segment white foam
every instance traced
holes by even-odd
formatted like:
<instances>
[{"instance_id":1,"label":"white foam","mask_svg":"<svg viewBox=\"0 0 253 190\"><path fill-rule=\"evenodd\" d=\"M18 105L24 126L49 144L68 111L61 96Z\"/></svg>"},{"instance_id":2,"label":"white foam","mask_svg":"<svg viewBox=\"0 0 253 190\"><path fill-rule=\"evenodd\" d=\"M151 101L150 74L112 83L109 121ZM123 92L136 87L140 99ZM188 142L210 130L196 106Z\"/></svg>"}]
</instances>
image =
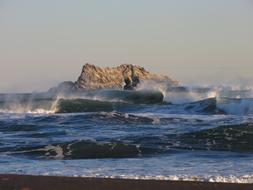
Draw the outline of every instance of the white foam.
<instances>
[{"instance_id":1,"label":"white foam","mask_svg":"<svg viewBox=\"0 0 253 190\"><path fill-rule=\"evenodd\" d=\"M246 175L240 176L238 177L233 175L227 176L197 176L177 175L173 175L165 176L161 175L153 176L145 175L147 176L129 175L123 175L125 174L119 175L105 176L97 173L96 174L88 175L84 175L78 176L80 175L74 175L77 177L97 177L102 178L121 179L126 179L145 180L156 180L175 181L188 181L199 182L224 183L238 183L242 184L253 183L253 175Z\"/></svg>"},{"instance_id":2,"label":"white foam","mask_svg":"<svg viewBox=\"0 0 253 190\"><path fill-rule=\"evenodd\" d=\"M47 146L43 149L40 149L45 151L47 152L46 155L47 157L48 155L47 156L48 152L49 151L53 151L57 154L54 156L50 156L49 157L53 158L52 157L55 159L62 159L64 158L64 154L63 150L60 146L56 145L58 146L49 145Z\"/></svg>"},{"instance_id":3,"label":"white foam","mask_svg":"<svg viewBox=\"0 0 253 190\"><path fill-rule=\"evenodd\" d=\"M43 108L39 109L31 110L27 109L29 110L23 109L16 109L12 110L8 109L0 109L0 113L15 114L54 114L55 112L55 110L50 110L42 109Z\"/></svg>"},{"instance_id":4,"label":"white foam","mask_svg":"<svg viewBox=\"0 0 253 190\"><path fill-rule=\"evenodd\" d=\"M48 157L56 159L63 159L64 157L64 153L62 147L58 146L60 145L53 146L55 145L49 145L43 148L35 149L20 151L16 151L15 154L18 153L20 154L27 153L42 151L45 152L45 156ZM56 154L55 155L51 155L50 152L51 151L52 151ZM7 154L11 154L14 152L7 152ZM71 153L66 153L69 154Z\"/></svg>"},{"instance_id":5,"label":"white foam","mask_svg":"<svg viewBox=\"0 0 253 190\"><path fill-rule=\"evenodd\" d=\"M32 111L28 110L30 111L27 111L27 113L32 114L54 114L55 112L55 110L50 110L40 109L36 109Z\"/></svg>"}]
</instances>

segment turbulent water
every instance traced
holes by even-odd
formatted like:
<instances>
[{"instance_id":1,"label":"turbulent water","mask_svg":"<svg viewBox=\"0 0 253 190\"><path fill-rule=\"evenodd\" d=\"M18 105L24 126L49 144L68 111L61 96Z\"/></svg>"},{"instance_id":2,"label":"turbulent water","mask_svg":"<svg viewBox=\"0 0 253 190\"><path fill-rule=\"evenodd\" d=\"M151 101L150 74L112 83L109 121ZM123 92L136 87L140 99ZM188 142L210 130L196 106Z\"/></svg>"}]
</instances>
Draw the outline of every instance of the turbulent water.
<instances>
[{"instance_id":1,"label":"turbulent water","mask_svg":"<svg viewBox=\"0 0 253 190\"><path fill-rule=\"evenodd\" d=\"M35 94L0 94L0 173L78 176L112 177L129 178L212 181L246 183L253 183L253 91L249 89L234 90L230 88L213 87L207 88L191 88L181 87L158 91L141 90L136 92L130 91L97 91L67 95L54 95L45 93Z\"/></svg>"}]
</instances>

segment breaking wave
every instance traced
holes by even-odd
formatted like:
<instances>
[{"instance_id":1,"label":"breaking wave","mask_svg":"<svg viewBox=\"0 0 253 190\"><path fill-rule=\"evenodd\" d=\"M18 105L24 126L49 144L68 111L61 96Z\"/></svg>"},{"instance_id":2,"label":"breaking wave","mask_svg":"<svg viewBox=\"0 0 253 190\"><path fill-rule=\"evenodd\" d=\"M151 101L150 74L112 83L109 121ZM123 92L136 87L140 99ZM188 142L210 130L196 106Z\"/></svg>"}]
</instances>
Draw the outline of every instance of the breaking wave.
<instances>
[{"instance_id":1,"label":"breaking wave","mask_svg":"<svg viewBox=\"0 0 253 190\"><path fill-rule=\"evenodd\" d=\"M218 98L218 103L217 108L221 110L228 114L241 115L249 114L253 114L253 98L243 98L245 99L239 98L220 98L219 100Z\"/></svg>"},{"instance_id":2,"label":"breaking wave","mask_svg":"<svg viewBox=\"0 0 253 190\"><path fill-rule=\"evenodd\" d=\"M41 159L88 159L109 158L125 158L138 157L144 154L151 153L155 151L150 148L146 148L138 145L134 145L128 144L121 142L97 142L86 140L81 140L83 141L78 141L66 143L49 145L38 147L20 147L14 151L11 152L11 154L20 154L29 156L34 158Z\"/></svg>"},{"instance_id":3,"label":"breaking wave","mask_svg":"<svg viewBox=\"0 0 253 190\"><path fill-rule=\"evenodd\" d=\"M210 114L221 114L242 115L249 115L253 114L253 98L247 98L243 99L237 98L209 98L207 99L206 99L194 102L182 104L182 109L186 110L186 111L199 113Z\"/></svg>"},{"instance_id":4,"label":"breaking wave","mask_svg":"<svg viewBox=\"0 0 253 190\"><path fill-rule=\"evenodd\" d=\"M126 105L132 104L137 105L144 104L159 104L163 103L163 94L158 91L149 91L145 90L139 91L132 91L110 90L99 90L97 91L92 91L67 95L38 94L27 94L5 95L0 96L0 112L11 113L30 113L39 114L62 113L89 112L107 111L111 111L116 110Z\"/></svg>"},{"instance_id":5,"label":"breaking wave","mask_svg":"<svg viewBox=\"0 0 253 190\"><path fill-rule=\"evenodd\" d=\"M152 106L163 106L160 108L167 109L176 108L176 112L181 113L218 114L245 115L253 114L253 100L250 96L251 91L247 90L243 91L230 90L207 88L198 88L192 89L184 87L171 87L165 91L161 88L148 90L142 89L135 91L107 90L100 90L64 95L54 95L45 93L43 94L27 94L5 95L0 95L0 112L9 113L21 113L42 114L65 113L92 112L99 112L103 111L106 112L126 110L130 108L133 110L142 108L143 105Z\"/></svg>"},{"instance_id":6,"label":"breaking wave","mask_svg":"<svg viewBox=\"0 0 253 190\"><path fill-rule=\"evenodd\" d=\"M241 152L253 152L253 123L244 123L236 125L231 125L219 126L214 128L202 130L194 132L173 134L169 135L164 134L162 135L157 135L145 134L141 136L127 136L123 138L110 141L102 141L84 140L49 144L45 145L21 145L18 147L8 147L8 150L4 148L0 150L2 153L9 154L14 154L26 156L39 159L87 159L110 158L130 158L161 154L169 153L171 154L176 153L180 150L205 150L218 151ZM31 136L31 134L25 135L24 137L48 138L52 135L61 137L64 133L55 133L49 134L51 133ZM32 130L32 126L26 130ZM19 130L18 126L15 131Z\"/></svg>"}]
</instances>

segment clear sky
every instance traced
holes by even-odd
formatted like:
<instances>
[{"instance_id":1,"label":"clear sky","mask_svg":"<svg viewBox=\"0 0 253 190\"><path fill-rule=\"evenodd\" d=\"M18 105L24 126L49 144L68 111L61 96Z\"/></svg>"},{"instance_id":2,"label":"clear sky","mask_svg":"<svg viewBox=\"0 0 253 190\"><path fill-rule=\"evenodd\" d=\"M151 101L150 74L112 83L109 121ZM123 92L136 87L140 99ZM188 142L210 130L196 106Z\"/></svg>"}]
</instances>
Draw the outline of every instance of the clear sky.
<instances>
[{"instance_id":1,"label":"clear sky","mask_svg":"<svg viewBox=\"0 0 253 190\"><path fill-rule=\"evenodd\" d=\"M154 72L166 74L180 81L184 84L213 84L232 83L237 84L242 82L253 83L253 0L247 0L120 0L17 0L0 0L0 92L10 92L44 90L62 81L69 80L75 81L80 73L82 65L87 62L102 66L114 66L124 63L140 65Z\"/></svg>"}]
</instances>

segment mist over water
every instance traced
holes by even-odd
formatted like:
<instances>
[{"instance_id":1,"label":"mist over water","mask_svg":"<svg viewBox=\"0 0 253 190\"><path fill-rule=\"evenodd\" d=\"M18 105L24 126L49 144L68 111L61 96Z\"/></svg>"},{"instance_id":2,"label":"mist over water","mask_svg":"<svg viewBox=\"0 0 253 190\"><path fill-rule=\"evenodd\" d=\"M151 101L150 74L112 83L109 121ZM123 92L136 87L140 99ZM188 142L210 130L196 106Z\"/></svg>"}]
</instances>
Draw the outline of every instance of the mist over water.
<instances>
[{"instance_id":1,"label":"mist over water","mask_svg":"<svg viewBox=\"0 0 253 190\"><path fill-rule=\"evenodd\" d=\"M132 106L132 104L140 105L147 104L169 104L183 106L190 103L195 104L199 102L207 102L211 99L215 99L215 109L219 109L228 114L251 114L252 110L253 88L250 86L245 87L239 86L207 86L203 87L199 86L188 86L171 87L164 83L158 83L150 81L146 82L142 82L137 89L137 93L128 91L106 90L96 90L88 92L78 92L80 93L67 92L51 93L53 92L17 94L0 94L0 107L2 112L21 113L55 113L63 100L70 100L67 102L82 101L86 101L83 106L87 106L87 103L91 103L91 107L96 107L95 103L104 103L106 108L106 103L116 104L124 106Z\"/></svg>"}]
</instances>

